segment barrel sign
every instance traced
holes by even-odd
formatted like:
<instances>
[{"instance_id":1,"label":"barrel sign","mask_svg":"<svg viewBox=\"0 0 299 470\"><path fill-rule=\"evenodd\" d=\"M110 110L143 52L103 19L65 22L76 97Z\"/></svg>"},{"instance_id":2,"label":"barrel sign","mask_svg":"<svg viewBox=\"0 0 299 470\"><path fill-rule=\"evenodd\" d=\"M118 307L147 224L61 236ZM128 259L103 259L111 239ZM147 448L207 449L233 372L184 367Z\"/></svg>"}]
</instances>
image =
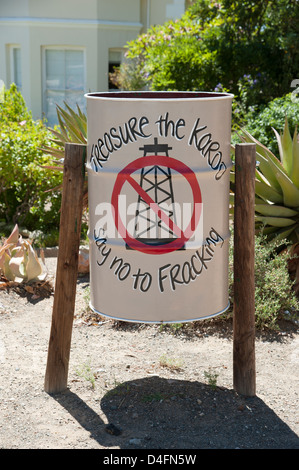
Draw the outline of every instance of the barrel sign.
<instances>
[{"instance_id":1,"label":"barrel sign","mask_svg":"<svg viewBox=\"0 0 299 470\"><path fill-rule=\"evenodd\" d=\"M159 323L191 321L218 315L229 307L228 292L229 197L231 110L232 95L223 93L185 92L112 92L108 93L91 93L87 95L88 151L87 158L89 205L89 220L91 308L99 314L124 321Z\"/></svg>"}]
</instances>

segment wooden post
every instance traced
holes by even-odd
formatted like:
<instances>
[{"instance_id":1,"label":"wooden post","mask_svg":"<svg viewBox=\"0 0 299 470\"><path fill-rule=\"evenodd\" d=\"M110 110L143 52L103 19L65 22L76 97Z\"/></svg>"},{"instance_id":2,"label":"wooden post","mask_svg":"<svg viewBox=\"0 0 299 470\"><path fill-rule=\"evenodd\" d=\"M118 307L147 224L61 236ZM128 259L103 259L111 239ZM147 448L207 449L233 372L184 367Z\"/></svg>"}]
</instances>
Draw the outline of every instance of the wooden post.
<instances>
[{"instance_id":1,"label":"wooden post","mask_svg":"<svg viewBox=\"0 0 299 470\"><path fill-rule=\"evenodd\" d=\"M83 203L83 189L85 173L86 146L66 143L65 152L63 182L59 237L59 244L55 287L51 329L48 352L48 357L44 386L46 393L56 393L67 389L67 380L75 302L78 270L78 263Z\"/></svg>"},{"instance_id":2,"label":"wooden post","mask_svg":"<svg viewBox=\"0 0 299 470\"><path fill-rule=\"evenodd\" d=\"M255 201L255 183L256 149L255 144L237 144L235 150L235 194L234 217L234 308L233 331L233 378L234 388L239 394L247 396L255 396L256 392L255 347L255 278L254 274L255 246L255 228L254 223Z\"/></svg>"}]
</instances>

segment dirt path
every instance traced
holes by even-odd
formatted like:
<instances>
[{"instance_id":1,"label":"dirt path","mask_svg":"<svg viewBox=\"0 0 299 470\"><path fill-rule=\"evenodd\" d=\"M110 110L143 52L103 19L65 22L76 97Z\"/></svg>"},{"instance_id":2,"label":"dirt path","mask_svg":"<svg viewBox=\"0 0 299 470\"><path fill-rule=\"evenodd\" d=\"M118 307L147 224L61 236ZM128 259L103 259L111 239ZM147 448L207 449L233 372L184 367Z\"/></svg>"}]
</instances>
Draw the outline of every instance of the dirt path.
<instances>
[{"instance_id":1,"label":"dirt path","mask_svg":"<svg viewBox=\"0 0 299 470\"><path fill-rule=\"evenodd\" d=\"M0 290L0 448L5 449L243 449L299 449L298 383L299 343L298 328L291 324L280 334L257 338L256 345L257 377L257 396L251 399L238 396L232 389L232 345L231 326L218 323L202 323L192 335L183 331L172 334L169 329L162 329L158 326L142 326L105 321L97 324L82 315L86 303L87 277L78 280L76 311L72 340L68 390L62 394L50 395L44 392L43 386L51 321L53 297L36 299L29 292L26 298L13 291ZM50 271L56 265L53 259L47 260ZM216 389L211 385L216 379Z\"/></svg>"}]
</instances>

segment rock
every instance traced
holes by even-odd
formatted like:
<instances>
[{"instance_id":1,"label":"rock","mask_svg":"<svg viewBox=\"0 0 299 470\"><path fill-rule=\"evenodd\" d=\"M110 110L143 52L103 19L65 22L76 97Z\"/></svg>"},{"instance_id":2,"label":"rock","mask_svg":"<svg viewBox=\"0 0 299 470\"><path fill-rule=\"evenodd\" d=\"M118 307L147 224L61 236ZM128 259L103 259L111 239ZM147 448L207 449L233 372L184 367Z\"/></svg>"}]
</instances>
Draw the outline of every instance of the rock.
<instances>
[{"instance_id":1,"label":"rock","mask_svg":"<svg viewBox=\"0 0 299 470\"><path fill-rule=\"evenodd\" d=\"M108 434L109 432L109 434L117 436L121 434L122 431L116 426L112 423L109 423L106 427L105 429Z\"/></svg>"},{"instance_id":2,"label":"rock","mask_svg":"<svg viewBox=\"0 0 299 470\"><path fill-rule=\"evenodd\" d=\"M141 439L136 438L132 438L129 440L129 444L132 445L140 445L141 443Z\"/></svg>"},{"instance_id":3,"label":"rock","mask_svg":"<svg viewBox=\"0 0 299 470\"><path fill-rule=\"evenodd\" d=\"M89 252L88 248L84 247L80 247L79 251L78 266L78 273L83 274L85 274L89 272Z\"/></svg>"}]
</instances>

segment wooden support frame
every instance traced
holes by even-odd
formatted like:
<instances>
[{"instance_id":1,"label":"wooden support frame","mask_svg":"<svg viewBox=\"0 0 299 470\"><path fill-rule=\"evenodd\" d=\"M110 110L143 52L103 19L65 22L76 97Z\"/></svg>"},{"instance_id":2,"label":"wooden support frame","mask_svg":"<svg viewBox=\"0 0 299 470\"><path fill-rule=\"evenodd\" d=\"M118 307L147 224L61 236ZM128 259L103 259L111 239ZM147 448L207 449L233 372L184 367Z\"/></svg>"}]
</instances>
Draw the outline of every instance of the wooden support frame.
<instances>
[{"instance_id":1,"label":"wooden support frame","mask_svg":"<svg viewBox=\"0 0 299 470\"><path fill-rule=\"evenodd\" d=\"M255 278L254 274L255 268L255 222L254 218L255 210L255 179L256 157L256 145L249 143L235 145L235 193L234 216L234 305L233 328L233 378L234 388L237 393L248 396L255 396L256 392L255 343Z\"/></svg>"},{"instance_id":2,"label":"wooden support frame","mask_svg":"<svg viewBox=\"0 0 299 470\"><path fill-rule=\"evenodd\" d=\"M44 386L46 393L58 393L64 391L67 387L67 382L72 330L75 305L76 288L83 202L83 189L85 174L86 145L66 144L65 151L64 169L58 256L51 331L49 340L48 357ZM234 219L234 308L233 331L233 378L234 388L237 393L247 396L254 396L256 392L255 347L255 292L254 269L255 234L254 227L256 148L254 144L237 144L235 154L235 196Z\"/></svg>"},{"instance_id":3,"label":"wooden support frame","mask_svg":"<svg viewBox=\"0 0 299 470\"><path fill-rule=\"evenodd\" d=\"M49 343L47 365L44 386L46 393L57 393L67 389L67 381L70 351L75 302L79 251L83 205L83 190L85 174L86 145L66 143L65 148L64 169L60 221L59 244L55 288L51 329Z\"/></svg>"}]
</instances>

